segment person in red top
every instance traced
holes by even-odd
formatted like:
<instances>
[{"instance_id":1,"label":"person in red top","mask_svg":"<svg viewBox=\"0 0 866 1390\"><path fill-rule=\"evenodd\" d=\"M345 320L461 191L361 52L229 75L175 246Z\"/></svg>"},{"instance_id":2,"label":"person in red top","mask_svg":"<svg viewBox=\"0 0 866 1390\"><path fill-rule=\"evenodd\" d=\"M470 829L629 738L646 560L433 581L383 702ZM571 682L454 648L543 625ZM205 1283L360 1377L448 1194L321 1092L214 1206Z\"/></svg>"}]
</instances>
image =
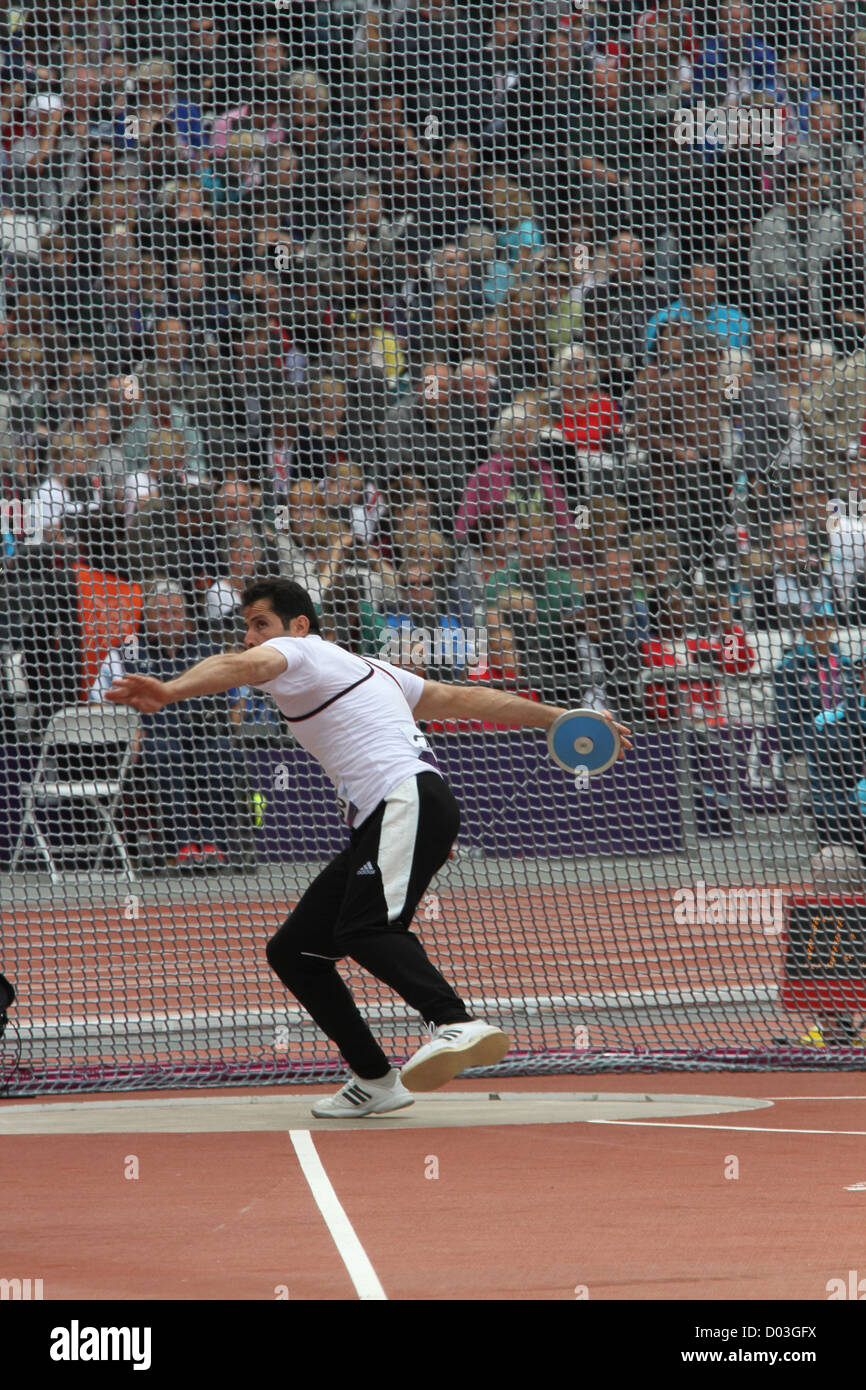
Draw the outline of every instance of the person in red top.
<instances>
[{"instance_id":1,"label":"person in red top","mask_svg":"<svg viewBox=\"0 0 866 1390\"><path fill-rule=\"evenodd\" d=\"M5 152L10 152L14 143L35 128L28 123L28 107L29 99L26 82L17 79L6 87L0 100L0 143Z\"/></svg>"},{"instance_id":2,"label":"person in red top","mask_svg":"<svg viewBox=\"0 0 866 1390\"><path fill-rule=\"evenodd\" d=\"M622 428L622 417L613 399L598 389L598 380L594 362L580 344L571 344L563 350L557 361L553 375L553 382L559 396L561 413L557 429L565 450L567 471L571 473L576 459L578 473L588 488L590 480L589 475L601 460L601 455L609 451Z\"/></svg>"},{"instance_id":3,"label":"person in red top","mask_svg":"<svg viewBox=\"0 0 866 1390\"><path fill-rule=\"evenodd\" d=\"M643 664L651 668L682 668L683 676L677 683L679 696L672 709L672 686L670 681L649 681L644 688L644 712L647 717L663 723L677 716L676 703L686 702L688 716L717 728L727 722L723 705L720 675L745 675L752 670L757 659L755 646L748 638L742 625L734 620L728 603L716 598L706 616L713 630L706 636L686 635L678 649L673 638L679 635L676 611L678 604L671 603L669 614L670 624L649 632L640 645Z\"/></svg>"}]
</instances>

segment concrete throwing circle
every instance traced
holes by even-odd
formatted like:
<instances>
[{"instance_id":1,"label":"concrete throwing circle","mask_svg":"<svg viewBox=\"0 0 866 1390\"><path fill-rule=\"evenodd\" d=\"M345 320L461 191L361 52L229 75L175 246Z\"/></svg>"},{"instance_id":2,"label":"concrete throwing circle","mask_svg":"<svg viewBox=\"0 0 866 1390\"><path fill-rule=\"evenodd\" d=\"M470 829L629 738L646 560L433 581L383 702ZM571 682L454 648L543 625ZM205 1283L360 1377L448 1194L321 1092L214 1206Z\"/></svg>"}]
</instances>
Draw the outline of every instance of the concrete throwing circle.
<instances>
[{"instance_id":1,"label":"concrete throwing circle","mask_svg":"<svg viewBox=\"0 0 866 1390\"><path fill-rule=\"evenodd\" d=\"M289 1129L329 1130L364 1129L415 1129L512 1125L569 1124L599 1120L649 1120L714 1115L762 1109L773 1105L769 1100L711 1095L583 1092L501 1091L423 1094L411 1107L386 1115L344 1120L317 1119L311 1115L311 1105L335 1090L305 1090L294 1096L242 1096L66 1102L0 1103L0 1135L231 1132L282 1131Z\"/></svg>"}]
</instances>

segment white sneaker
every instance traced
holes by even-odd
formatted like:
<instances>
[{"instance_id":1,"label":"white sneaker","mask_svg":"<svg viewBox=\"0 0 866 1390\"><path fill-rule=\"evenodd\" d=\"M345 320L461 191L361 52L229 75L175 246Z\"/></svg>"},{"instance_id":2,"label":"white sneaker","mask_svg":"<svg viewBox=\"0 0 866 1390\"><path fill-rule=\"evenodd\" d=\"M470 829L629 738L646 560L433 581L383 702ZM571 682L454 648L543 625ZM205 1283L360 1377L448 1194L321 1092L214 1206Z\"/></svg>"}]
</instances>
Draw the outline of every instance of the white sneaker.
<instances>
[{"instance_id":1,"label":"white sneaker","mask_svg":"<svg viewBox=\"0 0 866 1390\"><path fill-rule=\"evenodd\" d=\"M386 1077L373 1081L360 1078L353 1074L351 1079L335 1096L326 1098L316 1103L312 1108L312 1114L319 1118L356 1118L374 1114L379 1114L403 1108L414 1103L414 1098L402 1084L400 1072L393 1068Z\"/></svg>"},{"instance_id":2,"label":"white sneaker","mask_svg":"<svg viewBox=\"0 0 866 1390\"><path fill-rule=\"evenodd\" d=\"M480 1020L430 1027L430 1040L417 1051L402 1069L402 1079L408 1090L413 1092L435 1090L448 1082L468 1067L492 1065L502 1060L510 1048L510 1038L499 1029Z\"/></svg>"}]
</instances>

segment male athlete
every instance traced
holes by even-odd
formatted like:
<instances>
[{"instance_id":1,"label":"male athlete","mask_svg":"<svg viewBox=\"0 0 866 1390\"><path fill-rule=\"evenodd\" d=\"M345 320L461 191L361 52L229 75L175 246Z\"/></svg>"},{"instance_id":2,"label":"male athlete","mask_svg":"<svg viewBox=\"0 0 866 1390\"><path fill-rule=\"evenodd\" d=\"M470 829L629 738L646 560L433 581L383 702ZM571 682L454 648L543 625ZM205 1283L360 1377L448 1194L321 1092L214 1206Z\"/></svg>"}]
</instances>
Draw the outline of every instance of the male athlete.
<instances>
[{"instance_id":1,"label":"male athlete","mask_svg":"<svg viewBox=\"0 0 866 1390\"><path fill-rule=\"evenodd\" d=\"M168 682L145 676L128 676L112 685L105 698L151 714L169 703L252 684L271 693L299 742L321 762L335 787L351 840L313 882L267 947L268 960L280 979L338 1047L354 1076L337 1094L312 1107L316 1117L367 1116L403 1108L413 1102L412 1093L439 1088L467 1067L493 1064L505 1057L510 1041L500 1029L470 1015L459 996L428 959L418 938L409 929L417 906L433 876L447 860L461 821L458 806L416 721L467 718L548 729L562 710L489 688L433 682L388 663L360 657L322 638L312 598L300 585L280 578L253 582L241 596L246 630L245 652L209 657ZM401 996L427 1022L431 1036L400 1071L394 1070L362 1017L334 962L347 955ZM618 726L628 749L628 730Z\"/></svg>"}]
</instances>

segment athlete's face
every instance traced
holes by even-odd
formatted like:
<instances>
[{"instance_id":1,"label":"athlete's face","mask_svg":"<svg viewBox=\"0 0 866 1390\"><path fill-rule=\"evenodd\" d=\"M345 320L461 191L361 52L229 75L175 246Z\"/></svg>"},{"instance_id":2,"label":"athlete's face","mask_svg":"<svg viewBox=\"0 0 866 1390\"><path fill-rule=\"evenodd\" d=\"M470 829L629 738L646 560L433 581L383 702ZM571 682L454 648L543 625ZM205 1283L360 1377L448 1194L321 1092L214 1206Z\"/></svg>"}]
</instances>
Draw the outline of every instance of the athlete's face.
<instances>
[{"instance_id":1,"label":"athlete's face","mask_svg":"<svg viewBox=\"0 0 866 1390\"><path fill-rule=\"evenodd\" d=\"M303 616L292 619L286 628L281 619L274 611L269 600L258 600L244 609L244 618L246 626L244 645L247 649L260 645L272 638L284 636L305 637L309 631L309 620Z\"/></svg>"}]
</instances>

